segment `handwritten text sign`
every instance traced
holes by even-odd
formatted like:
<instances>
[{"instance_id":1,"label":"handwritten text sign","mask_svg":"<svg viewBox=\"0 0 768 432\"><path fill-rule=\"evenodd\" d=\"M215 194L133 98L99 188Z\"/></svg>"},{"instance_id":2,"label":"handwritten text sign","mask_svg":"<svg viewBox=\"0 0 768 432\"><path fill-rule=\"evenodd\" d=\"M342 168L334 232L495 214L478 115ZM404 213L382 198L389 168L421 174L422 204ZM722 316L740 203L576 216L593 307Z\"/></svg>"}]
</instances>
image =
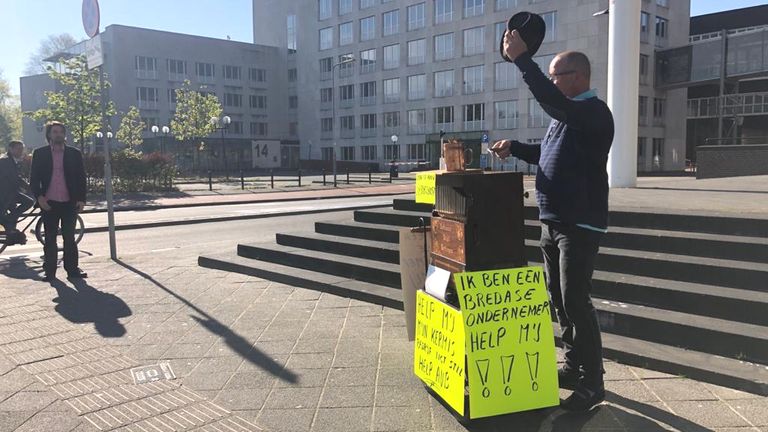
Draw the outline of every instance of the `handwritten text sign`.
<instances>
[{"instance_id":1,"label":"handwritten text sign","mask_svg":"<svg viewBox=\"0 0 768 432\"><path fill-rule=\"evenodd\" d=\"M431 296L423 291L418 291L416 299L416 328L414 358L414 373L423 381L457 412L462 416L464 412L465 364L465 339L461 313Z\"/></svg>"},{"instance_id":2,"label":"handwritten text sign","mask_svg":"<svg viewBox=\"0 0 768 432\"><path fill-rule=\"evenodd\" d=\"M415 192L416 196L415 201L418 203L435 204L435 194L436 172L424 172L422 173L418 173L416 177L416 188Z\"/></svg>"},{"instance_id":3,"label":"handwritten text sign","mask_svg":"<svg viewBox=\"0 0 768 432\"><path fill-rule=\"evenodd\" d=\"M559 400L556 357L549 298L546 291L542 269L537 266L513 269L455 274L455 280L466 332L467 366L469 375L470 413L471 419L559 405Z\"/></svg>"}]
</instances>

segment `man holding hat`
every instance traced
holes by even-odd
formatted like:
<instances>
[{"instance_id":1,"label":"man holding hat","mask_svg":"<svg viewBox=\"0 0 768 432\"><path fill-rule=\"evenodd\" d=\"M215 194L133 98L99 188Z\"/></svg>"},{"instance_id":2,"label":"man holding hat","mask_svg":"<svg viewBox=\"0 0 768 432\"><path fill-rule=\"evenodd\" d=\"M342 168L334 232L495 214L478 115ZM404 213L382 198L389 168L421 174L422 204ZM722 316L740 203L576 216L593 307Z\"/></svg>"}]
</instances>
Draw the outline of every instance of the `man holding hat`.
<instances>
[{"instance_id":1,"label":"man holding hat","mask_svg":"<svg viewBox=\"0 0 768 432\"><path fill-rule=\"evenodd\" d=\"M562 339L565 351L565 364L558 372L561 387L575 388L573 394L561 403L562 408L572 411L588 411L605 399L602 358L602 343L596 312L591 299L592 276L600 240L607 231L608 219L608 179L606 167L614 132L613 118L609 109L590 87L590 66L588 58L582 53L573 51L562 52L553 59L546 77L534 61L527 47L537 47L544 35L523 35L516 29L505 33L502 48L504 58L517 64L527 85L539 104L553 118L541 144L527 144L512 140L497 141L490 149L502 159L512 155L538 167L536 178L536 197L540 209L541 241L548 286L563 334Z\"/></svg>"}]
</instances>

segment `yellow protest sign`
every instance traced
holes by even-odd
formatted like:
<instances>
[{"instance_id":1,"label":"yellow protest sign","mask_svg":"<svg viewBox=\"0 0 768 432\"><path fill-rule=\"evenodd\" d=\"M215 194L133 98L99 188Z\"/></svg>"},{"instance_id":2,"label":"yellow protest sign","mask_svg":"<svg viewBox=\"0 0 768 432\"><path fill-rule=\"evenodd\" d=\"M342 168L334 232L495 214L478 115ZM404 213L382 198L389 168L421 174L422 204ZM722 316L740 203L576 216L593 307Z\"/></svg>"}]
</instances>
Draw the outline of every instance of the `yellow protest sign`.
<instances>
[{"instance_id":1,"label":"yellow protest sign","mask_svg":"<svg viewBox=\"0 0 768 432\"><path fill-rule=\"evenodd\" d=\"M416 195L415 201L418 203L435 204L435 196L436 172L423 172L416 175L416 187L415 191Z\"/></svg>"},{"instance_id":2,"label":"yellow protest sign","mask_svg":"<svg viewBox=\"0 0 768 432\"><path fill-rule=\"evenodd\" d=\"M557 367L550 304L544 281L542 269L536 266L512 269L462 273L454 275L464 324L469 382L469 413L472 419L559 405Z\"/></svg>"},{"instance_id":3,"label":"yellow protest sign","mask_svg":"<svg viewBox=\"0 0 768 432\"><path fill-rule=\"evenodd\" d=\"M449 405L462 416L464 412L465 366L465 337L461 313L421 290L416 293L416 325L414 359L414 373Z\"/></svg>"}]
</instances>

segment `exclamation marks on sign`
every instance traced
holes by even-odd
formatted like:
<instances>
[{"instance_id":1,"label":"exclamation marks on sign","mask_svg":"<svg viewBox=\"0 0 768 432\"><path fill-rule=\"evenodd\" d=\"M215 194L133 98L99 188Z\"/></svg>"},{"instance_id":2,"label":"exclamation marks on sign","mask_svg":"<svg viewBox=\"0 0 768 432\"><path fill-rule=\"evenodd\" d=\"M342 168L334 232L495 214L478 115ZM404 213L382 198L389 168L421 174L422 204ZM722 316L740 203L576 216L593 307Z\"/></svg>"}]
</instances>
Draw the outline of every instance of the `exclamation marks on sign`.
<instances>
[{"instance_id":1,"label":"exclamation marks on sign","mask_svg":"<svg viewBox=\"0 0 768 432\"><path fill-rule=\"evenodd\" d=\"M512 368L514 360L514 355L509 355L505 356L501 356L502 376L503 382L505 386L504 393L507 397L511 395L511 389L509 385L511 381Z\"/></svg>"},{"instance_id":2,"label":"exclamation marks on sign","mask_svg":"<svg viewBox=\"0 0 768 432\"><path fill-rule=\"evenodd\" d=\"M531 378L532 384L532 390L537 392L539 387L537 382L539 365L539 353L530 353L526 352L526 358L528 366L529 374Z\"/></svg>"},{"instance_id":3,"label":"exclamation marks on sign","mask_svg":"<svg viewBox=\"0 0 768 432\"><path fill-rule=\"evenodd\" d=\"M476 366L480 377L481 383L483 387L482 394L484 398L488 398L490 395L490 391L487 386L489 370L490 363L490 359L477 359L476 362Z\"/></svg>"}]
</instances>

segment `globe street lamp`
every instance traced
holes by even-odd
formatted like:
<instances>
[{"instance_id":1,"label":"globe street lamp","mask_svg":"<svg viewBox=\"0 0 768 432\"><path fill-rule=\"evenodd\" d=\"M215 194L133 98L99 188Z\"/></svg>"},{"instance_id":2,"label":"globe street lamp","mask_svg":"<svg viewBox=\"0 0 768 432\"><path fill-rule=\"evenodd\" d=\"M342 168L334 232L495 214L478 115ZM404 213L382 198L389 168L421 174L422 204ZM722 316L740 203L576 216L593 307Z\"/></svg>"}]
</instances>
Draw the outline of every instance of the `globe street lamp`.
<instances>
[{"instance_id":1,"label":"globe street lamp","mask_svg":"<svg viewBox=\"0 0 768 432\"><path fill-rule=\"evenodd\" d=\"M337 129L335 126L336 121L335 108L335 102L336 98L334 94L336 92L335 81L335 68L339 66L355 62L356 60L353 55L348 55L340 62L332 65L332 130L334 139L333 144L332 167L333 171L334 187L337 187L337 169L336 165L337 153L337 146L336 133Z\"/></svg>"},{"instance_id":2,"label":"globe street lamp","mask_svg":"<svg viewBox=\"0 0 768 432\"><path fill-rule=\"evenodd\" d=\"M160 138L160 150L161 154L165 154L164 145L164 137L168 135L170 131L170 130L168 126L164 126L160 128L156 125L151 126L151 131L154 135L156 139L158 134L161 130L163 135Z\"/></svg>"},{"instance_id":3,"label":"globe street lamp","mask_svg":"<svg viewBox=\"0 0 768 432\"><path fill-rule=\"evenodd\" d=\"M392 174L396 166L394 163L399 155L399 151L395 151L398 150L396 146L399 138L396 134L393 134L390 138L393 145L393 151L392 153L393 157L392 162L390 165L390 175L392 178Z\"/></svg>"},{"instance_id":4,"label":"globe street lamp","mask_svg":"<svg viewBox=\"0 0 768 432\"><path fill-rule=\"evenodd\" d=\"M210 121L216 131L220 129L221 133L222 154L225 173L227 180L229 180L229 175L227 167L226 150L224 139L225 130L227 130L231 123L231 118L225 115L220 119L217 117L211 117Z\"/></svg>"}]
</instances>

